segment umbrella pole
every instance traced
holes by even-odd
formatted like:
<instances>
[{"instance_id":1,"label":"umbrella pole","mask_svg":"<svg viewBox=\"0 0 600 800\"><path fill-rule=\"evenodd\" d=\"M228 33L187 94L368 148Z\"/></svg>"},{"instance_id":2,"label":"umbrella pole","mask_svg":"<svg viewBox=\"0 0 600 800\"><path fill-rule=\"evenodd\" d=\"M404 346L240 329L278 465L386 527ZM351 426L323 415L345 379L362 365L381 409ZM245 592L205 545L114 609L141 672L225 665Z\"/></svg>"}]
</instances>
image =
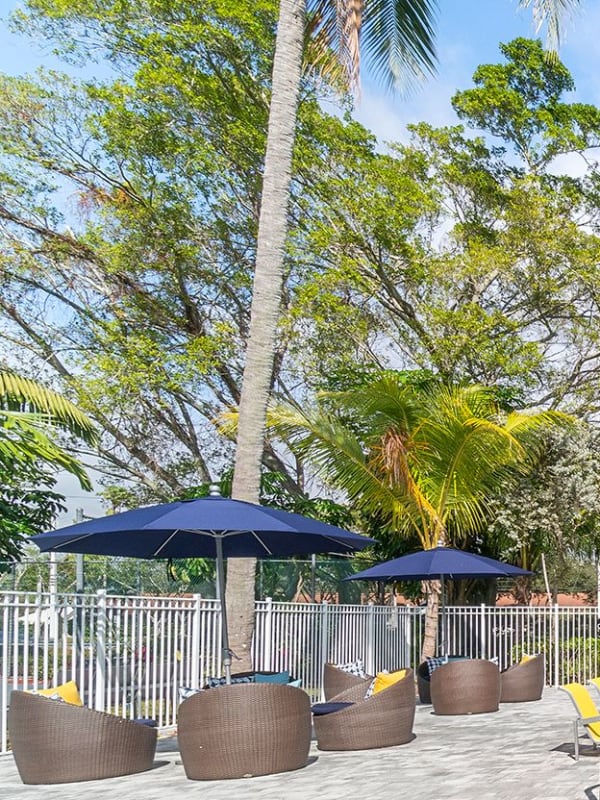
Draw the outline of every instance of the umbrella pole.
<instances>
[{"instance_id":1,"label":"umbrella pole","mask_svg":"<svg viewBox=\"0 0 600 800\"><path fill-rule=\"evenodd\" d=\"M446 645L444 611L445 603L444 599L445 591L444 576L442 573L441 578L441 585L440 606L439 617L441 628L441 655L444 656L446 655Z\"/></svg>"},{"instance_id":2,"label":"umbrella pole","mask_svg":"<svg viewBox=\"0 0 600 800\"><path fill-rule=\"evenodd\" d=\"M221 644L222 664L225 672L226 684L231 684L231 653L229 647L228 629L225 596L224 567L223 547L222 536L216 535L216 562L218 589L221 611Z\"/></svg>"}]
</instances>

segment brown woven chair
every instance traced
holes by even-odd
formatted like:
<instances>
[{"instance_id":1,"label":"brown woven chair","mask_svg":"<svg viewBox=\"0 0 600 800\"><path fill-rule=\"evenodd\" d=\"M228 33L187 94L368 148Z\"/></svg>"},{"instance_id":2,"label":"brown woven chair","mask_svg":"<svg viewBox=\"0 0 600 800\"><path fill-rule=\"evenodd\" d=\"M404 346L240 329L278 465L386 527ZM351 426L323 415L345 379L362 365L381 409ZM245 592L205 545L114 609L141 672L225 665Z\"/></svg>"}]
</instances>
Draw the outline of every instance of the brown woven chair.
<instances>
[{"instance_id":1,"label":"brown woven chair","mask_svg":"<svg viewBox=\"0 0 600 800\"><path fill-rule=\"evenodd\" d=\"M539 654L524 662L513 665L500 674L501 692L500 703L535 701L541 699L545 681L545 660L543 654Z\"/></svg>"},{"instance_id":2,"label":"brown woven chair","mask_svg":"<svg viewBox=\"0 0 600 800\"><path fill-rule=\"evenodd\" d=\"M498 711L500 694L500 673L497 665L487 660L465 659L450 662L436 668L431 676L430 683L431 697L434 713L444 715L474 714Z\"/></svg>"},{"instance_id":3,"label":"brown woven chair","mask_svg":"<svg viewBox=\"0 0 600 800\"><path fill-rule=\"evenodd\" d=\"M178 725L178 739L181 757L187 778L194 780L214 780L264 775L299 769L307 764L311 737L311 714L309 697L302 689L278 684L251 684L221 686L195 694L182 702L179 708Z\"/></svg>"},{"instance_id":4,"label":"brown woven chair","mask_svg":"<svg viewBox=\"0 0 600 800\"><path fill-rule=\"evenodd\" d=\"M431 704L430 679L428 666L426 660L417 667L417 686L419 699L422 704Z\"/></svg>"},{"instance_id":5,"label":"brown woven chair","mask_svg":"<svg viewBox=\"0 0 600 800\"><path fill-rule=\"evenodd\" d=\"M127 719L42 697L26 692L16 690L11 692L8 716L8 729L11 748L22 781L26 784L54 784L94 780L131 774L152 768L156 747L157 729Z\"/></svg>"},{"instance_id":6,"label":"brown woven chair","mask_svg":"<svg viewBox=\"0 0 600 800\"><path fill-rule=\"evenodd\" d=\"M365 700L364 691L361 698L356 697L361 688L354 686L332 698L330 702L353 702L351 706L323 715L315 715L313 719L318 749L323 750L356 750L380 748L404 744L414 739L413 728L416 702L413 670L407 670L407 676Z\"/></svg>"},{"instance_id":7,"label":"brown woven chair","mask_svg":"<svg viewBox=\"0 0 600 800\"><path fill-rule=\"evenodd\" d=\"M341 669L330 663L324 664L323 681L323 688L325 700L327 701L345 691L354 687L361 689L363 698L374 676L367 675L363 678L352 674Z\"/></svg>"}]
</instances>

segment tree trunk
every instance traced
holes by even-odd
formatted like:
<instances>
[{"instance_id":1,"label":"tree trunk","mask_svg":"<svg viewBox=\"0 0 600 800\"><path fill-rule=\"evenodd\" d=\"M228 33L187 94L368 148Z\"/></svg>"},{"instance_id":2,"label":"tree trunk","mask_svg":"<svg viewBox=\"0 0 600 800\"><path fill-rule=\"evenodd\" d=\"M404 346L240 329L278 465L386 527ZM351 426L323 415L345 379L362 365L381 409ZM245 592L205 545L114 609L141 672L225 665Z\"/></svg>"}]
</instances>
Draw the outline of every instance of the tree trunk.
<instances>
[{"instance_id":1,"label":"tree trunk","mask_svg":"<svg viewBox=\"0 0 600 800\"><path fill-rule=\"evenodd\" d=\"M305 8L305 0L280 0L279 16L272 77L272 89L257 241L257 247L249 332L240 400L236 452L232 492L232 498L258 503L267 407L272 381L282 291L284 254L292 165L292 158L301 74ZM256 564L255 559L230 559L228 564L226 596L227 600L230 646L234 656L238 658L234 669L251 670L251 646L254 623L255 578Z\"/></svg>"},{"instance_id":2,"label":"tree trunk","mask_svg":"<svg viewBox=\"0 0 600 800\"><path fill-rule=\"evenodd\" d=\"M439 610L441 587L440 581L436 580L430 580L423 583L427 599L425 622L425 627L422 645L421 658L422 662L425 658L435 656L437 648L437 639L439 620Z\"/></svg>"}]
</instances>

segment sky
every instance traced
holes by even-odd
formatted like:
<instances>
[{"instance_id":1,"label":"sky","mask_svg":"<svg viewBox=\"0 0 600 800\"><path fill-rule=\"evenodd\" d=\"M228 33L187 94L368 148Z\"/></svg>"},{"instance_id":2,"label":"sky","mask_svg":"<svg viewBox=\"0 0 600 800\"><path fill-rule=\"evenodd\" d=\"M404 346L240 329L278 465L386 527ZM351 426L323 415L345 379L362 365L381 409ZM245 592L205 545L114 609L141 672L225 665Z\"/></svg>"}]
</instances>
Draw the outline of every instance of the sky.
<instances>
[{"instance_id":1,"label":"sky","mask_svg":"<svg viewBox=\"0 0 600 800\"><path fill-rule=\"evenodd\" d=\"M439 0L437 32L438 66L437 75L427 80L408 96L391 95L378 87L367 76L363 76L361 96L355 111L355 117L374 132L382 142L406 140L406 124L425 121L437 126L457 123L450 104L450 99L456 90L470 88L472 74L479 64L500 62L499 42L508 42L518 36L534 38L536 34L530 10L518 8L517 0ZM596 46L600 26L600 4L588 1L566 22L560 54L573 76L577 88L570 99L600 105L600 49ZM40 66L66 69L52 54L50 45L9 32L8 16L20 4L14 0L0 0L0 71L12 75L18 75L33 71ZM94 517L104 513L99 499L82 491L71 476L62 476L57 489L67 496L68 511L58 519L61 526L74 520L77 507L83 509L84 514Z\"/></svg>"}]
</instances>

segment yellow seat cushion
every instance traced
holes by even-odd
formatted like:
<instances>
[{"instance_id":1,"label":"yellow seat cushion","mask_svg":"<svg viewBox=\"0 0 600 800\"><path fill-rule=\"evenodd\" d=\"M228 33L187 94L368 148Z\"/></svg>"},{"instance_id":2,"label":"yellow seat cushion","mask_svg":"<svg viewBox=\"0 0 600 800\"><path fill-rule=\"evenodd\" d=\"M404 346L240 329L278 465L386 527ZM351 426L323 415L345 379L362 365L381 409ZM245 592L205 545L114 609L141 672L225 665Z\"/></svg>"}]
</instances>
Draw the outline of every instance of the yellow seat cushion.
<instances>
[{"instance_id":1,"label":"yellow seat cushion","mask_svg":"<svg viewBox=\"0 0 600 800\"><path fill-rule=\"evenodd\" d=\"M66 702L78 706L82 706L83 702L79 694L78 687L74 681L70 681L55 687L51 687L47 689L41 689L34 692L35 694L56 699L61 699Z\"/></svg>"},{"instance_id":2,"label":"yellow seat cushion","mask_svg":"<svg viewBox=\"0 0 600 800\"><path fill-rule=\"evenodd\" d=\"M562 689L569 693L577 709L578 713L582 719L592 718L599 715L599 710L596 705L586 687L577 683L562 685ZM586 725L590 737L596 742L600 741L600 722L593 722Z\"/></svg>"},{"instance_id":3,"label":"yellow seat cushion","mask_svg":"<svg viewBox=\"0 0 600 800\"><path fill-rule=\"evenodd\" d=\"M374 683L373 692L374 694L381 691L406 677L408 671L407 668L390 673L377 673Z\"/></svg>"},{"instance_id":4,"label":"yellow seat cushion","mask_svg":"<svg viewBox=\"0 0 600 800\"><path fill-rule=\"evenodd\" d=\"M535 658L537 656L523 653L519 662L521 664L527 663L529 661Z\"/></svg>"}]
</instances>

